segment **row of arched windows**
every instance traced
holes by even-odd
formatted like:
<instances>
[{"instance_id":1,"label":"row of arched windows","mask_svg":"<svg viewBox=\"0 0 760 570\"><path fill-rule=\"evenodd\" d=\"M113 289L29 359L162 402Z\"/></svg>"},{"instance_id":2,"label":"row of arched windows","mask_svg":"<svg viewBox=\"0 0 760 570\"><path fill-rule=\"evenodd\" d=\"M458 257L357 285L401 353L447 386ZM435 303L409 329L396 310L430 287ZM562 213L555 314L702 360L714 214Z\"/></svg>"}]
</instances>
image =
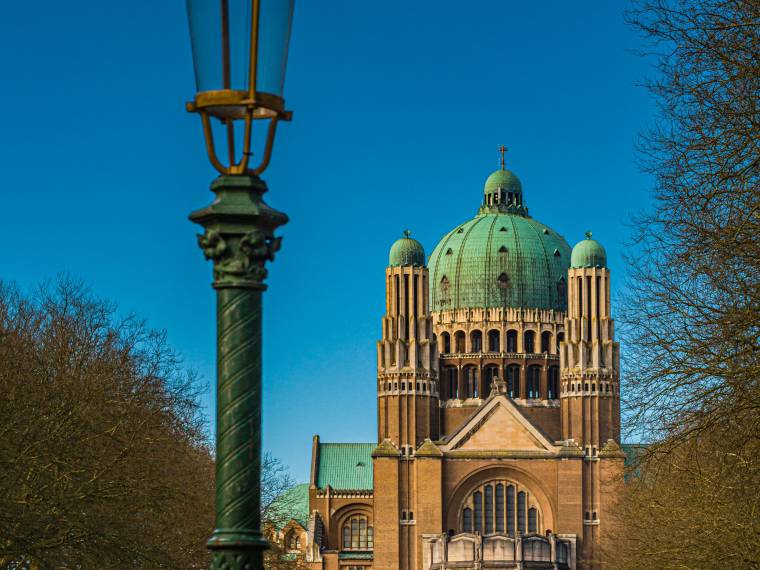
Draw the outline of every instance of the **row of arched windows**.
<instances>
[{"instance_id":1,"label":"row of arched windows","mask_svg":"<svg viewBox=\"0 0 760 570\"><path fill-rule=\"evenodd\" d=\"M466 498L461 513L461 532L478 532L483 534L504 533L514 536L516 531L522 534L539 532L539 513L537 508L530 504L530 498L526 490L518 489L515 484L508 481L494 481L481 486Z\"/></svg>"},{"instance_id":2,"label":"row of arched windows","mask_svg":"<svg viewBox=\"0 0 760 570\"><path fill-rule=\"evenodd\" d=\"M546 395L541 392L541 375L542 367L538 365L531 365L526 369L525 388L525 395L521 397L521 366L517 364L511 364L505 368L506 373L507 393L510 398L547 399L559 399L559 366L550 366L547 370L547 378ZM462 368L463 385L460 391L460 385L456 366L444 367L443 372L444 384L448 390L445 396L450 399L487 398L490 393L491 384L494 378L499 376L499 365L488 365L483 368L483 374L482 395L479 391L478 376L479 370L477 366L471 365Z\"/></svg>"},{"instance_id":3,"label":"row of arched windows","mask_svg":"<svg viewBox=\"0 0 760 570\"><path fill-rule=\"evenodd\" d=\"M536 352L536 331L528 330L523 334L523 352L529 354L543 353L542 354L558 353L560 344L564 339L564 333L558 333L556 339L556 346L552 352L552 333L548 331L542 332L540 336L540 352ZM492 329L488 331L487 336L486 352L493 353L501 352L501 334L499 330ZM470 352L475 353L484 352L483 337L483 332L479 330L473 330L470 334ZM453 336L453 353L466 353L466 337L464 331L456 331ZM508 330L506 334L506 353L517 353L518 332L514 330ZM452 336L447 332L441 332L440 350L442 354L452 354Z\"/></svg>"}]
</instances>

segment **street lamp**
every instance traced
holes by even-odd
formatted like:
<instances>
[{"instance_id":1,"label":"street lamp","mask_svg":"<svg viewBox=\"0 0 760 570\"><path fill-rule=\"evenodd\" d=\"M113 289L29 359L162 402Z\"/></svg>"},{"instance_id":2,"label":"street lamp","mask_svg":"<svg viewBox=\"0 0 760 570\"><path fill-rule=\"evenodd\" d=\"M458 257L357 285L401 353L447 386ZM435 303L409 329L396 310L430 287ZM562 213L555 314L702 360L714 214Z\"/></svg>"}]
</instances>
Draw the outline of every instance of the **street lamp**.
<instances>
[{"instance_id":1,"label":"street lamp","mask_svg":"<svg viewBox=\"0 0 760 570\"><path fill-rule=\"evenodd\" d=\"M266 264L280 247L280 238L274 238L274 230L287 222L287 216L267 206L262 199L268 187L259 177L270 161L277 122L290 119L282 94L294 0L186 0L197 88L193 102L186 104L189 111L200 114L209 159L220 175L210 186L216 197L211 205L192 213L189 218L205 228L197 240L207 259L213 260L213 285L217 293L217 404L216 427L216 519L214 531L207 544L213 555L213 570L257 570L263 567L263 551L269 546L260 529L261 413L261 331L262 293L265 289ZM261 158L254 163L252 148L254 124L267 125ZM214 138L214 126L226 134L226 158L219 158Z\"/></svg>"}]
</instances>

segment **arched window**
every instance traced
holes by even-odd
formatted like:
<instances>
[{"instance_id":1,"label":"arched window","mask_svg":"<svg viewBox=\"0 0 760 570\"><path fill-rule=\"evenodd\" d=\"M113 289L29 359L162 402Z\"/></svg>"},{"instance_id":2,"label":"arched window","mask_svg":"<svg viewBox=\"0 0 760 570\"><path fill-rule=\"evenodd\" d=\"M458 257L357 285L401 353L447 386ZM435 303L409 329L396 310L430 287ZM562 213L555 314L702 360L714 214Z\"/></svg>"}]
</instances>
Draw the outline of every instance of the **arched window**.
<instances>
[{"instance_id":1,"label":"arched window","mask_svg":"<svg viewBox=\"0 0 760 570\"><path fill-rule=\"evenodd\" d=\"M506 351L509 353L517 353L517 331L513 330L508 330L506 337Z\"/></svg>"},{"instance_id":2,"label":"arched window","mask_svg":"<svg viewBox=\"0 0 760 570\"><path fill-rule=\"evenodd\" d=\"M559 368L556 366L550 366L548 369L547 396L548 399L557 399L559 396Z\"/></svg>"},{"instance_id":3,"label":"arched window","mask_svg":"<svg viewBox=\"0 0 760 570\"><path fill-rule=\"evenodd\" d=\"M458 353L465 353L465 333L462 331L457 331L454 336L455 342L455 351Z\"/></svg>"},{"instance_id":4,"label":"arched window","mask_svg":"<svg viewBox=\"0 0 760 570\"><path fill-rule=\"evenodd\" d=\"M478 371L477 367L473 366L468 366L464 368L465 382L466 398L478 398Z\"/></svg>"},{"instance_id":5,"label":"arched window","mask_svg":"<svg viewBox=\"0 0 760 570\"><path fill-rule=\"evenodd\" d=\"M472 490L462 503L460 513L460 532L480 532L484 534L499 533L507 533L513 537L517 531L523 534L527 532L536 533L541 532L541 514L537 504L529 491L517 483L506 480L493 480L482 483Z\"/></svg>"},{"instance_id":6,"label":"arched window","mask_svg":"<svg viewBox=\"0 0 760 570\"><path fill-rule=\"evenodd\" d=\"M299 533L294 530L291 530L286 537L286 541L285 542L287 550L301 550L301 544L300 537Z\"/></svg>"},{"instance_id":7,"label":"arched window","mask_svg":"<svg viewBox=\"0 0 760 570\"><path fill-rule=\"evenodd\" d=\"M473 528L472 527L472 520L473 516L472 509L466 507L463 511L463 532L472 532Z\"/></svg>"},{"instance_id":8,"label":"arched window","mask_svg":"<svg viewBox=\"0 0 760 570\"><path fill-rule=\"evenodd\" d=\"M488 351L492 353L496 353L500 352L500 332L497 330L490 330L488 333Z\"/></svg>"},{"instance_id":9,"label":"arched window","mask_svg":"<svg viewBox=\"0 0 760 570\"><path fill-rule=\"evenodd\" d=\"M444 373L447 381L448 393L448 397L452 399L458 399L459 397L458 381L457 374L457 369L454 367L444 367Z\"/></svg>"},{"instance_id":10,"label":"arched window","mask_svg":"<svg viewBox=\"0 0 760 570\"><path fill-rule=\"evenodd\" d=\"M373 528L369 524L368 517L361 515L353 515L344 523L342 531L343 537L343 550L373 550Z\"/></svg>"},{"instance_id":11,"label":"arched window","mask_svg":"<svg viewBox=\"0 0 760 570\"><path fill-rule=\"evenodd\" d=\"M441 354L449 354L451 351L451 340L449 332L442 332L441 335Z\"/></svg>"},{"instance_id":12,"label":"arched window","mask_svg":"<svg viewBox=\"0 0 760 570\"><path fill-rule=\"evenodd\" d=\"M564 333L560 332L558 332L556 338L556 351L558 355L560 351L560 345L564 340Z\"/></svg>"},{"instance_id":13,"label":"arched window","mask_svg":"<svg viewBox=\"0 0 760 570\"><path fill-rule=\"evenodd\" d=\"M540 396L539 392L541 368L540 366L534 365L528 367L527 374L527 385L526 389L528 398L533 399L538 399Z\"/></svg>"},{"instance_id":14,"label":"arched window","mask_svg":"<svg viewBox=\"0 0 760 570\"><path fill-rule=\"evenodd\" d=\"M517 499L517 527L518 531L522 534L526 534L526 495L524 491L519 491Z\"/></svg>"},{"instance_id":15,"label":"arched window","mask_svg":"<svg viewBox=\"0 0 760 570\"><path fill-rule=\"evenodd\" d=\"M484 512L485 518L484 531L487 535L493 532L493 485L486 485L484 489L485 509Z\"/></svg>"},{"instance_id":16,"label":"arched window","mask_svg":"<svg viewBox=\"0 0 760 570\"><path fill-rule=\"evenodd\" d=\"M504 533L504 483L498 483L495 487L495 516L496 520L495 529L497 533Z\"/></svg>"},{"instance_id":17,"label":"arched window","mask_svg":"<svg viewBox=\"0 0 760 570\"><path fill-rule=\"evenodd\" d=\"M535 332L529 330L524 333L524 353L531 354L535 353Z\"/></svg>"},{"instance_id":18,"label":"arched window","mask_svg":"<svg viewBox=\"0 0 760 570\"><path fill-rule=\"evenodd\" d=\"M479 330L475 330L470 333L471 347L471 352L482 352L482 332Z\"/></svg>"},{"instance_id":19,"label":"arched window","mask_svg":"<svg viewBox=\"0 0 760 570\"><path fill-rule=\"evenodd\" d=\"M515 536L515 486L510 484L507 488L507 533L511 536Z\"/></svg>"},{"instance_id":20,"label":"arched window","mask_svg":"<svg viewBox=\"0 0 760 570\"><path fill-rule=\"evenodd\" d=\"M507 366L507 388L509 397L514 398L520 398L520 366L516 364Z\"/></svg>"},{"instance_id":21,"label":"arched window","mask_svg":"<svg viewBox=\"0 0 760 570\"><path fill-rule=\"evenodd\" d=\"M551 351L551 345L552 333L548 331L544 331L541 335L541 353L545 354L549 354Z\"/></svg>"},{"instance_id":22,"label":"arched window","mask_svg":"<svg viewBox=\"0 0 760 570\"><path fill-rule=\"evenodd\" d=\"M533 507L528 510L528 533L537 533L538 524L537 517L537 510Z\"/></svg>"}]
</instances>

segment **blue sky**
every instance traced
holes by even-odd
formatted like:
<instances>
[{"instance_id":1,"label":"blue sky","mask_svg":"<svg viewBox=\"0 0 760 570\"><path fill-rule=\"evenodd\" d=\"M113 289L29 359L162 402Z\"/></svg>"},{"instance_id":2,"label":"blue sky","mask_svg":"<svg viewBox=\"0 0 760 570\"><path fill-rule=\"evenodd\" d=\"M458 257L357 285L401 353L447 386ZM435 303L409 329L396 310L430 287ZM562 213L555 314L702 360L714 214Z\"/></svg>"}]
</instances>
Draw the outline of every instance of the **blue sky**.
<instances>
[{"instance_id":1,"label":"blue sky","mask_svg":"<svg viewBox=\"0 0 760 570\"><path fill-rule=\"evenodd\" d=\"M375 437L375 348L384 301L384 272L389 246L408 227L430 253L443 233L475 214L485 178L498 164L497 145L508 145L507 165L521 178L530 213L575 244L589 228L606 247L617 288L625 273L622 257L628 217L649 203L650 180L639 172L634 153L635 136L655 118L651 98L638 84L653 71L634 53L641 41L623 22L624 2L417 1L302 0L297 3L285 94L295 120L280 127L272 163L266 174L269 203L290 215L281 252L270 270L264 325L264 445L287 463L298 480L308 479L311 436L318 432L324 441L373 441ZM28 288L62 270L83 279L98 294L142 315L153 327L167 329L170 341L209 384L206 406L213 408L215 330L211 270L195 243L196 230L186 215L211 201L208 185L215 175L205 157L199 119L183 110L194 86L184 2L41 1L8 3L0 20L2 139L4 248L0 251L0 276Z\"/></svg>"}]
</instances>

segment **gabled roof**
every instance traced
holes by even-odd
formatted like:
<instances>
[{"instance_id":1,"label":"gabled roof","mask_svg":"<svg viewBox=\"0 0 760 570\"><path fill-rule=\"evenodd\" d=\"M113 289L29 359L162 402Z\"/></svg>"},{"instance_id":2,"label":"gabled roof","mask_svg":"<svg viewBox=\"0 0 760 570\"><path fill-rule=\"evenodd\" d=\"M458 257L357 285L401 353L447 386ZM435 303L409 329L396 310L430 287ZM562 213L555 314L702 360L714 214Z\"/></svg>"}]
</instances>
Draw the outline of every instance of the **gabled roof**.
<instances>
[{"instance_id":1,"label":"gabled roof","mask_svg":"<svg viewBox=\"0 0 760 570\"><path fill-rule=\"evenodd\" d=\"M373 475L372 452L377 446L372 443L318 443L318 455L316 463L316 487L324 490L328 485L334 489L345 490L373 490Z\"/></svg>"},{"instance_id":2,"label":"gabled roof","mask_svg":"<svg viewBox=\"0 0 760 570\"><path fill-rule=\"evenodd\" d=\"M455 431L440 449L445 453L472 451L506 452L535 455L555 455L559 449L524 416L510 399L501 394L494 394L456 431Z\"/></svg>"}]
</instances>

